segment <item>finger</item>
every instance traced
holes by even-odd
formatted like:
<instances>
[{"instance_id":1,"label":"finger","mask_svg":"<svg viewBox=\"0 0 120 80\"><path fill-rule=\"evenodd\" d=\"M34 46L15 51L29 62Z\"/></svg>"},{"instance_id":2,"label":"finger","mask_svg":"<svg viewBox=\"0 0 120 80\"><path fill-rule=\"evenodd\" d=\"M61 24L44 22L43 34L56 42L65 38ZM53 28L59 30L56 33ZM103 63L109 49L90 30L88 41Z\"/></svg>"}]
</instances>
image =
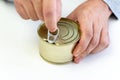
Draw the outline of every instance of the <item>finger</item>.
<instances>
[{"instance_id":1,"label":"finger","mask_svg":"<svg viewBox=\"0 0 120 80\"><path fill-rule=\"evenodd\" d=\"M38 17L40 20L44 20L43 15L42 7L43 5L42 6L43 2L42 0L32 0L33 5L36 13Z\"/></svg>"},{"instance_id":2,"label":"finger","mask_svg":"<svg viewBox=\"0 0 120 80\"><path fill-rule=\"evenodd\" d=\"M95 48L96 48L96 47L98 44L99 43L101 30L102 28L99 20L96 20L98 21L94 23L93 30L93 37L90 42L86 50L79 55L79 56L74 58L74 62L77 63L79 63L81 59L85 58L88 54L89 55L90 52Z\"/></svg>"},{"instance_id":3,"label":"finger","mask_svg":"<svg viewBox=\"0 0 120 80\"><path fill-rule=\"evenodd\" d=\"M106 21L105 25L107 25L102 29L100 41L98 45L91 53L95 53L99 52L103 50L109 46L109 41L110 43L109 38L108 27L108 23Z\"/></svg>"},{"instance_id":4,"label":"finger","mask_svg":"<svg viewBox=\"0 0 120 80\"><path fill-rule=\"evenodd\" d=\"M86 18L79 19L78 21L80 25L81 32L82 34L81 33L81 38L79 42L75 48L73 52L73 56L77 57L78 56L87 49L88 46L93 36L93 28L92 21L86 17Z\"/></svg>"},{"instance_id":5,"label":"finger","mask_svg":"<svg viewBox=\"0 0 120 80\"><path fill-rule=\"evenodd\" d=\"M29 18L23 6L15 0L14 3L16 7L16 10L23 19L29 19Z\"/></svg>"},{"instance_id":6,"label":"finger","mask_svg":"<svg viewBox=\"0 0 120 80\"><path fill-rule=\"evenodd\" d=\"M56 0L43 0L43 13L44 19L46 26L47 27L49 31L53 32L56 31L57 27L57 12L56 14L57 10L56 5Z\"/></svg>"},{"instance_id":7,"label":"finger","mask_svg":"<svg viewBox=\"0 0 120 80\"><path fill-rule=\"evenodd\" d=\"M61 0L56 0L56 2L57 6L56 4L57 12L57 21L59 21L61 17L61 11L62 5Z\"/></svg>"},{"instance_id":8,"label":"finger","mask_svg":"<svg viewBox=\"0 0 120 80\"><path fill-rule=\"evenodd\" d=\"M97 31L98 33L96 33L97 34L100 32L99 36L100 35L99 40L98 40L99 42L97 42L98 44L97 44L97 47L95 43L95 46L94 46L95 48L91 47L92 49L89 50L89 46L88 49L85 52L81 53L79 56L74 58L74 61L75 63L79 63L80 61L91 53L91 50L92 50L92 53L96 53L96 52L102 51L104 49L108 46L108 43L109 43L109 36L108 36L108 26L107 23L102 24L101 22L100 23L101 23L101 26L105 26L105 28L104 29L102 29L99 27L101 29L101 31ZM97 24L93 24L97 26ZM95 29L94 29L94 32L95 32ZM97 22L99 22L98 20ZM91 43L90 45L92 45ZM100 26L100 24L99 25ZM93 38L94 39L94 37ZM103 39L101 40L101 39ZM99 43L101 43L99 44ZM103 44L105 44L103 45ZM95 27L94 27L95 28ZM97 28L97 27L96 27ZM95 34L95 33L94 33ZM102 36L102 37L101 36ZM95 46L96 46L96 47ZM93 49L93 50L92 49Z\"/></svg>"},{"instance_id":9,"label":"finger","mask_svg":"<svg viewBox=\"0 0 120 80\"><path fill-rule=\"evenodd\" d=\"M30 19L31 18L33 20L38 20L38 18L33 5L31 0L25 0L24 3L23 7L24 7Z\"/></svg>"},{"instance_id":10,"label":"finger","mask_svg":"<svg viewBox=\"0 0 120 80\"><path fill-rule=\"evenodd\" d=\"M89 45L87 49L85 50L84 54L86 54L86 56L94 49L95 49L98 44L99 44L101 31L102 30L102 26L106 24L102 24L102 23L98 18L98 20L94 22L93 31L93 36L92 40L91 40Z\"/></svg>"}]
</instances>

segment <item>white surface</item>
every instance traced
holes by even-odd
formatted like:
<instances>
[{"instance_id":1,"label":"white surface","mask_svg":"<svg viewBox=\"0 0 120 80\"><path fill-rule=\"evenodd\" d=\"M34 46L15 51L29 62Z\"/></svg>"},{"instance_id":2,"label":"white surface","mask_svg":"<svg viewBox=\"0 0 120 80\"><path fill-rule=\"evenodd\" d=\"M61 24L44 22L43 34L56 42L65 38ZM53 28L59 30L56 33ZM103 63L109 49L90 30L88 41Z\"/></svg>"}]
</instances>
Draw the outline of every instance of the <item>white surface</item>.
<instances>
[{"instance_id":1,"label":"white surface","mask_svg":"<svg viewBox=\"0 0 120 80\"><path fill-rule=\"evenodd\" d=\"M109 47L105 50L97 54L89 56L83 60L83 61L78 64L71 63L62 65L55 65L48 63L42 59L39 55L38 43L37 28L40 23L40 21L35 22L31 21L26 21L20 18L18 14L17 14L13 5L4 3L4 2L0 0L0 80L120 80L120 75L119 77L120 71L120 26L120 22L116 20L112 19L110 21L110 34L111 42ZM79 0L70 0L67 2L68 0L64 0L63 7L63 16L65 16L69 14L81 1Z\"/></svg>"}]
</instances>

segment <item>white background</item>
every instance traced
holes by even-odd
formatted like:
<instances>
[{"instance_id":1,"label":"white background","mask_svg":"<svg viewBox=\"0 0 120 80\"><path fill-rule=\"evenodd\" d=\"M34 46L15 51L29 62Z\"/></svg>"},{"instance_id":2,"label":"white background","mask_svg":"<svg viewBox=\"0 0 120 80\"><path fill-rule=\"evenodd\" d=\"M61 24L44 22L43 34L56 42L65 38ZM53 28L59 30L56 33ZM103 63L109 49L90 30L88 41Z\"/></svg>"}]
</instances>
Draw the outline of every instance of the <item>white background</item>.
<instances>
[{"instance_id":1,"label":"white background","mask_svg":"<svg viewBox=\"0 0 120 80\"><path fill-rule=\"evenodd\" d=\"M111 40L110 45L108 48L101 52L97 54L88 56L78 64L72 63L72 62L67 64L61 65L57 65L51 64L43 60L39 55L39 39L37 35L37 29L41 22L39 21L34 22L30 20L26 21L21 18L17 13L14 8L13 4L6 3L0 0L0 80L120 80L120 24L119 20L116 20L112 18L110 19L109 24L110 42ZM63 9L62 16L64 17L66 16L83 1L81 0L64 0L63 3Z\"/></svg>"}]
</instances>

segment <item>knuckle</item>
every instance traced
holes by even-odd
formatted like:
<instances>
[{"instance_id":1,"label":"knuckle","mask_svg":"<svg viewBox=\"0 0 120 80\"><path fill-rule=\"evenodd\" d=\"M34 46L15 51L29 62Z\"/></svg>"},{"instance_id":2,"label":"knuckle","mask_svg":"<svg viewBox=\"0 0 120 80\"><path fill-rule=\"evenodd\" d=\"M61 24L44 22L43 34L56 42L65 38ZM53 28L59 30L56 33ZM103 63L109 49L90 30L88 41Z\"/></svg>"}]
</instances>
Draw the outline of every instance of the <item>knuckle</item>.
<instances>
[{"instance_id":1,"label":"knuckle","mask_svg":"<svg viewBox=\"0 0 120 80\"><path fill-rule=\"evenodd\" d=\"M90 40L93 36L93 33L89 30L88 29L85 33L86 37L90 38Z\"/></svg>"},{"instance_id":2,"label":"knuckle","mask_svg":"<svg viewBox=\"0 0 120 80\"><path fill-rule=\"evenodd\" d=\"M54 15L54 12L53 12L49 10L47 11L46 11L44 15L47 17L50 17Z\"/></svg>"},{"instance_id":3,"label":"knuckle","mask_svg":"<svg viewBox=\"0 0 120 80\"><path fill-rule=\"evenodd\" d=\"M92 46L96 46L98 43L98 41L97 40L93 40L91 43Z\"/></svg>"},{"instance_id":4,"label":"knuckle","mask_svg":"<svg viewBox=\"0 0 120 80\"><path fill-rule=\"evenodd\" d=\"M92 14L93 14L91 10L87 9L85 9L80 12L82 13L78 15L82 16L80 17L86 19L87 20L92 18Z\"/></svg>"},{"instance_id":5,"label":"knuckle","mask_svg":"<svg viewBox=\"0 0 120 80\"><path fill-rule=\"evenodd\" d=\"M80 13L83 15L89 15L89 11L85 9Z\"/></svg>"},{"instance_id":6,"label":"knuckle","mask_svg":"<svg viewBox=\"0 0 120 80\"><path fill-rule=\"evenodd\" d=\"M91 14L89 13L91 13L90 10L86 9L84 9L81 13L82 16L85 16L83 17L88 19Z\"/></svg>"},{"instance_id":7,"label":"knuckle","mask_svg":"<svg viewBox=\"0 0 120 80\"><path fill-rule=\"evenodd\" d=\"M19 12L20 17L26 20L30 19L27 15L23 14L20 14Z\"/></svg>"},{"instance_id":8,"label":"knuckle","mask_svg":"<svg viewBox=\"0 0 120 80\"><path fill-rule=\"evenodd\" d=\"M103 40L100 44L102 45L100 46L107 48L109 45L109 41L107 40Z\"/></svg>"},{"instance_id":9,"label":"knuckle","mask_svg":"<svg viewBox=\"0 0 120 80\"><path fill-rule=\"evenodd\" d=\"M105 46L106 49L109 45L109 43L106 43Z\"/></svg>"},{"instance_id":10,"label":"knuckle","mask_svg":"<svg viewBox=\"0 0 120 80\"><path fill-rule=\"evenodd\" d=\"M38 18L36 14L35 13L34 11L33 13L29 12L29 16L33 21L38 20Z\"/></svg>"},{"instance_id":11,"label":"knuckle","mask_svg":"<svg viewBox=\"0 0 120 80\"><path fill-rule=\"evenodd\" d=\"M23 19L28 20L30 18L26 17L22 17Z\"/></svg>"},{"instance_id":12,"label":"knuckle","mask_svg":"<svg viewBox=\"0 0 120 80\"><path fill-rule=\"evenodd\" d=\"M32 18L33 21L37 21L39 19L37 18Z\"/></svg>"}]
</instances>

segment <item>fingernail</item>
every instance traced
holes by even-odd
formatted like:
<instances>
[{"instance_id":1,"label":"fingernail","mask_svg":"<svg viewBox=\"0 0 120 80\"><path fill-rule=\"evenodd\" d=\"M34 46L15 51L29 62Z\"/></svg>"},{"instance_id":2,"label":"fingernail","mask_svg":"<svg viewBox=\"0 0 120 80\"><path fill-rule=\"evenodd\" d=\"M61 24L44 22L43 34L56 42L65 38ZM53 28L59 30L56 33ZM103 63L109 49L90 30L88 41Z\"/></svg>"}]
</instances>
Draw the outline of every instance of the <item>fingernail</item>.
<instances>
[{"instance_id":1,"label":"fingernail","mask_svg":"<svg viewBox=\"0 0 120 80\"><path fill-rule=\"evenodd\" d=\"M77 64L81 61L78 60L74 63L78 63Z\"/></svg>"},{"instance_id":2,"label":"fingernail","mask_svg":"<svg viewBox=\"0 0 120 80\"><path fill-rule=\"evenodd\" d=\"M76 58L74 62L78 64L82 59L83 58L77 58L77 60Z\"/></svg>"},{"instance_id":3,"label":"fingernail","mask_svg":"<svg viewBox=\"0 0 120 80\"><path fill-rule=\"evenodd\" d=\"M57 28L53 28L55 27L51 28L52 29L49 31L54 32L58 29Z\"/></svg>"},{"instance_id":4,"label":"fingernail","mask_svg":"<svg viewBox=\"0 0 120 80\"><path fill-rule=\"evenodd\" d=\"M78 51L74 51L73 54L75 57L79 56L79 51L77 50Z\"/></svg>"},{"instance_id":5,"label":"fingernail","mask_svg":"<svg viewBox=\"0 0 120 80\"><path fill-rule=\"evenodd\" d=\"M80 61L81 60L76 60L75 62L77 65Z\"/></svg>"}]
</instances>

